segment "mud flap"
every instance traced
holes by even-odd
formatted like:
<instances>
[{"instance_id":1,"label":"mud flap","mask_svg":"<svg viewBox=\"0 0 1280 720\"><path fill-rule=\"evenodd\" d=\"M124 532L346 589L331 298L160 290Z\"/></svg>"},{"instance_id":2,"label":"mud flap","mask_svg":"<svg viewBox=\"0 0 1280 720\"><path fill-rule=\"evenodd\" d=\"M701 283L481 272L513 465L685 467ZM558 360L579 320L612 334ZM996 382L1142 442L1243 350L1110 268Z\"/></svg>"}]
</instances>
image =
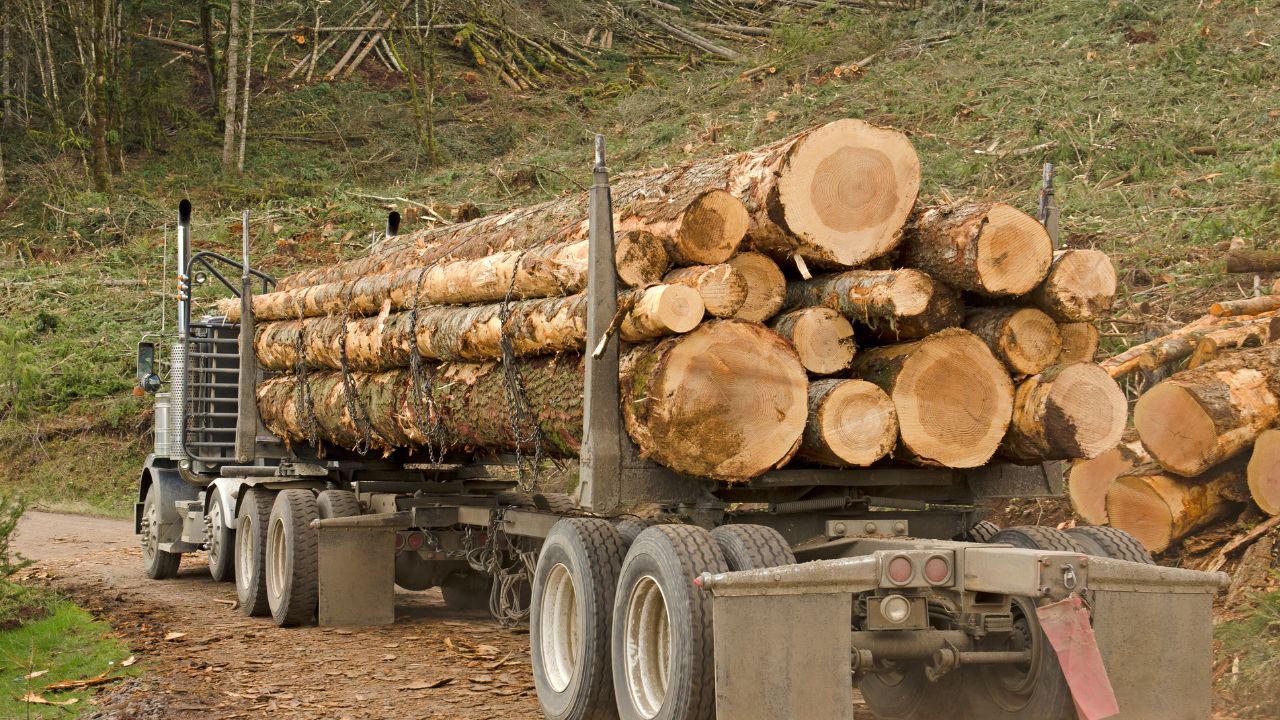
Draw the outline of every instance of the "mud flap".
<instances>
[{"instance_id":1,"label":"mud flap","mask_svg":"<svg viewBox=\"0 0 1280 720\"><path fill-rule=\"evenodd\" d=\"M395 621L394 602L394 528L372 527L322 527L318 527L319 573L318 623L322 626L358 626L391 624Z\"/></svg>"},{"instance_id":2,"label":"mud flap","mask_svg":"<svg viewBox=\"0 0 1280 720\"><path fill-rule=\"evenodd\" d=\"M1067 599L1036 608L1041 627L1057 656L1081 720L1100 720L1118 715L1119 708L1090 620L1089 612L1079 595L1073 593Z\"/></svg>"}]
</instances>

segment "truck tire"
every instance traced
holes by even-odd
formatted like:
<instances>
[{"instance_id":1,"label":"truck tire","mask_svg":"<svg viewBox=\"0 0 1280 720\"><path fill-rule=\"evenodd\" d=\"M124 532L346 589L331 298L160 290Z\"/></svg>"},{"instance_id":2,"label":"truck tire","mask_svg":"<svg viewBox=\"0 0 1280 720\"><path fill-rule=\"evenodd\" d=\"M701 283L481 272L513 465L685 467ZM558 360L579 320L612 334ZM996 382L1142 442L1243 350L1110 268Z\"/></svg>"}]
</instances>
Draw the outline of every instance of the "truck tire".
<instances>
[{"instance_id":1,"label":"truck tire","mask_svg":"<svg viewBox=\"0 0 1280 720\"><path fill-rule=\"evenodd\" d=\"M746 524L731 524L718 527L711 531L730 571L758 569L794 564L796 560L786 541L778 531L768 526Z\"/></svg>"},{"instance_id":2,"label":"truck tire","mask_svg":"<svg viewBox=\"0 0 1280 720\"><path fill-rule=\"evenodd\" d=\"M1139 540L1124 530L1108 526L1081 526L1067 529L1066 532L1091 555L1152 565L1156 564L1149 552Z\"/></svg>"},{"instance_id":3,"label":"truck tire","mask_svg":"<svg viewBox=\"0 0 1280 720\"><path fill-rule=\"evenodd\" d=\"M641 532L657 523L653 520L643 519L632 517L628 517L619 520L615 520L614 525L626 546L629 547L637 539Z\"/></svg>"},{"instance_id":4,"label":"truck tire","mask_svg":"<svg viewBox=\"0 0 1280 720\"><path fill-rule=\"evenodd\" d=\"M969 665L961 669L963 695L973 717L985 720L1073 720L1077 717L1071 693L1063 675L1057 656L1040 627L1035 612L1035 604L1030 598L1014 597L1012 607L1014 618L1014 633L999 644L984 644L978 649L993 650L1031 650L1031 662L1024 664Z\"/></svg>"},{"instance_id":5,"label":"truck tire","mask_svg":"<svg viewBox=\"0 0 1280 720\"><path fill-rule=\"evenodd\" d=\"M868 673L859 682L858 687L869 709L881 720L933 720L945 718L983 717L977 715L967 716L961 703L960 673L954 671L944 675L934 682L928 679L923 662L900 662L880 673Z\"/></svg>"},{"instance_id":6,"label":"truck tire","mask_svg":"<svg viewBox=\"0 0 1280 720\"><path fill-rule=\"evenodd\" d=\"M210 575L215 582L224 582L233 581L235 577L235 534L232 525L230 509L223 507L222 493L215 491L209 509L210 534L207 543L208 562Z\"/></svg>"},{"instance_id":7,"label":"truck tire","mask_svg":"<svg viewBox=\"0 0 1280 720\"><path fill-rule=\"evenodd\" d=\"M318 517L322 519L353 517L359 516L361 511L357 496L354 492L342 490L323 490L316 498Z\"/></svg>"},{"instance_id":8,"label":"truck tire","mask_svg":"<svg viewBox=\"0 0 1280 720\"><path fill-rule=\"evenodd\" d=\"M284 627L304 624L313 620L318 609L318 544L317 531L309 524L318 518L317 500L309 489L286 489L278 494L272 509L267 535L266 560L267 597L272 616L277 625Z\"/></svg>"},{"instance_id":9,"label":"truck tire","mask_svg":"<svg viewBox=\"0 0 1280 720\"><path fill-rule=\"evenodd\" d=\"M610 521L593 518L566 518L556 522L545 541L533 576L530 622L531 662L539 703L544 716L550 720L593 720L618 717L610 669L611 622L618 578L627 547Z\"/></svg>"},{"instance_id":10,"label":"truck tire","mask_svg":"<svg viewBox=\"0 0 1280 720\"><path fill-rule=\"evenodd\" d=\"M266 536L275 494L262 488L250 488L240 501L236 537L236 577L237 599L241 612L248 616L266 616L270 610L267 598L265 575Z\"/></svg>"},{"instance_id":11,"label":"truck tire","mask_svg":"<svg viewBox=\"0 0 1280 720\"><path fill-rule=\"evenodd\" d=\"M993 544L1007 544L1018 548L1073 552L1088 554L1078 542L1064 532L1053 528L1038 526L1018 526L1001 530L993 535L987 542Z\"/></svg>"},{"instance_id":12,"label":"truck tire","mask_svg":"<svg viewBox=\"0 0 1280 720\"><path fill-rule=\"evenodd\" d=\"M613 683L620 720L712 720L715 712L715 693L711 598L692 582L703 572L717 573L727 571L727 565L710 533L700 527L684 525L660 525L645 529L631 546L622 565L613 610L611 649Z\"/></svg>"},{"instance_id":13,"label":"truck tire","mask_svg":"<svg viewBox=\"0 0 1280 720\"><path fill-rule=\"evenodd\" d=\"M579 507L569 495L562 493L536 493L532 495L532 501L537 509L558 514L568 514L576 511Z\"/></svg>"},{"instance_id":14,"label":"truck tire","mask_svg":"<svg viewBox=\"0 0 1280 720\"><path fill-rule=\"evenodd\" d=\"M156 531L161 519L158 497L159 492L154 485L149 486L144 496L142 545L145 574L155 581L176 577L183 554L159 550L159 537Z\"/></svg>"},{"instance_id":15,"label":"truck tire","mask_svg":"<svg viewBox=\"0 0 1280 720\"><path fill-rule=\"evenodd\" d=\"M967 531L965 539L971 542L986 543L991 542L991 538L1001 530L999 526L989 521L984 520L977 523Z\"/></svg>"},{"instance_id":16,"label":"truck tire","mask_svg":"<svg viewBox=\"0 0 1280 720\"><path fill-rule=\"evenodd\" d=\"M443 598L446 605L450 610L465 611L488 610L490 605L490 599L493 581L491 576L475 572L462 572L452 574L440 585Z\"/></svg>"}]
</instances>

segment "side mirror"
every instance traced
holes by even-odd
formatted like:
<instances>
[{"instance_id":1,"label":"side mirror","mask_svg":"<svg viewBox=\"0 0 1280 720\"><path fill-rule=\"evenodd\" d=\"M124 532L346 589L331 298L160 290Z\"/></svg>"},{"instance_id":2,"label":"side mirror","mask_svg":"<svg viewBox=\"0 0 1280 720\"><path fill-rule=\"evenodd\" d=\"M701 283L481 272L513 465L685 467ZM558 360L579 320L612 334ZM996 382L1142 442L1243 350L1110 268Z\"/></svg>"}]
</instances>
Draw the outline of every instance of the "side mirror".
<instances>
[{"instance_id":1,"label":"side mirror","mask_svg":"<svg viewBox=\"0 0 1280 720\"><path fill-rule=\"evenodd\" d=\"M156 371L156 345L152 342L139 342L137 350L137 366L136 375L139 385L145 392L154 393L160 389L161 381Z\"/></svg>"}]
</instances>

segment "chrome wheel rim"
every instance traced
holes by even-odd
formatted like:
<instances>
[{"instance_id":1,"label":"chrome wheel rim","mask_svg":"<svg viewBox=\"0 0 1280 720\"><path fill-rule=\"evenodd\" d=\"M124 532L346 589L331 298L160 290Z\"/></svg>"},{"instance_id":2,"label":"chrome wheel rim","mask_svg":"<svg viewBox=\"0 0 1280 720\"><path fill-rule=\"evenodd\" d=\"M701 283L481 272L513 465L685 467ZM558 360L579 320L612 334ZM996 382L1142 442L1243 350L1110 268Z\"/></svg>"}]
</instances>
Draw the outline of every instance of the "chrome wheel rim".
<instances>
[{"instance_id":1,"label":"chrome wheel rim","mask_svg":"<svg viewBox=\"0 0 1280 720\"><path fill-rule=\"evenodd\" d=\"M625 623L625 657L627 686L633 705L643 718L655 718L661 708L667 693L671 651L671 634L667 603L657 580L647 574L634 586L629 597Z\"/></svg>"},{"instance_id":2,"label":"chrome wheel rim","mask_svg":"<svg viewBox=\"0 0 1280 720\"><path fill-rule=\"evenodd\" d=\"M253 517L247 513L241 517L236 545L237 553L237 567L236 580L238 588L245 593L249 591L252 580L252 571L254 567L254 553L255 531Z\"/></svg>"},{"instance_id":3,"label":"chrome wheel rim","mask_svg":"<svg viewBox=\"0 0 1280 720\"><path fill-rule=\"evenodd\" d=\"M222 544L223 526L223 515L220 501L215 498L210 511L210 533L207 550L211 566L217 564L221 558L223 550Z\"/></svg>"},{"instance_id":4,"label":"chrome wheel rim","mask_svg":"<svg viewBox=\"0 0 1280 720\"><path fill-rule=\"evenodd\" d=\"M266 554L266 582L269 599L276 600L282 597L284 589L286 571L285 566L286 544L284 522L283 518L275 518L268 527Z\"/></svg>"},{"instance_id":5,"label":"chrome wheel rim","mask_svg":"<svg viewBox=\"0 0 1280 720\"><path fill-rule=\"evenodd\" d=\"M570 684L577 668L578 654L580 644L577 594L570 571L563 563L557 563L551 570L547 578L539 615L539 644L545 673L552 690L556 692L563 692Z\"/></svg>"}]
</instances>

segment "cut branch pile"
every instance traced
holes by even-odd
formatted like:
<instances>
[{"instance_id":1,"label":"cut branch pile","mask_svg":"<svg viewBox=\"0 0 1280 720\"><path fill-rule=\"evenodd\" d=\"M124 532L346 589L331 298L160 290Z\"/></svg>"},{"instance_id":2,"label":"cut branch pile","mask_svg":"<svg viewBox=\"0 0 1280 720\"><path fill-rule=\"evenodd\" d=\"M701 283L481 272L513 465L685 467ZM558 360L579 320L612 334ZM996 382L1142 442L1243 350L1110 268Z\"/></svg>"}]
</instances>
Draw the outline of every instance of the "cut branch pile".
<instances>
[{"instance_id":1,"label":"cut branch pile","mask_svg":"<svg viewBox=\"0 0 1280 720\"><path fill-rule=\"evenodd\" d=\"M1151 550L1160 551L1189 534L1235 516L1251 502L1266 515L1280 515L1280 430L1272 429L1280 418L1280 346L1270 332L1275 311L1274 298L1262 297L1239 303L1216 303L1210 313L1162 337L1134 347L1100 363L1111 377L1175 366L1184 368L1140 394L1133 411L1133 429L1120 443L1092 459L1077 461L1070 470L1068 495L1077 514L1091 524L1108 523L1133 534ZM1248 309L1249 314L1220 311L1224 306Z\"/></svg>"},{"instance_id":2,"label":"cut branch pile","mask_svg":"<svg viewBox=\"0 0 1280 720\"><path fill-rule=\"evenodd\" d=\"M914 149L902 133L842 119L745 152L614 178L615 263L622 286L613 330L625 344L620 368L624 425L643 455L685 475L728 481L745 480L789 463L846 467L891 462L970 469L1000 457L1018 462L1093 457L1117 444L1125 421L1124 395L1111 377L1093 363L1089 321L1108 308L1115 279L1105 255L1081 250L1054 255L1047 233L1033 218L1003 203L953 203L916 209L920 170ZM283 277L275 291L252 298L261 367L277 374L259 385L259 407L266 426L287 442L434 457L444 451L536 451L563 458L578 453L582 429L582 353L586 350L587 193L576 193L536 205L399 237L368 256ZM237 321L239 303L228 303L225 314Z\"/></svg>"}]
</instances>

